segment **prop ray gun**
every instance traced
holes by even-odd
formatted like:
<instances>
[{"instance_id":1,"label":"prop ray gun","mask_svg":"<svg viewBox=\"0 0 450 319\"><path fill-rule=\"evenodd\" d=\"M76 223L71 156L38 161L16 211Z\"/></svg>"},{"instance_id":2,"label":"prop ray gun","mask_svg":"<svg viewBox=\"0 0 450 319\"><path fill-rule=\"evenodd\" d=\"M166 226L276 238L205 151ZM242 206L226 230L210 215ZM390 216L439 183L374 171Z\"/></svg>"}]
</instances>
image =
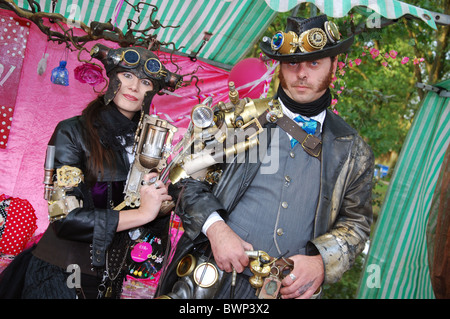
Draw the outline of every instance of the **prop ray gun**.
<instances>
[{"instance_id":1,"label":"prop ray gun","mask_svg":"<svg viewBox=\"0 0 450 319\"><path fill-rule=\"evenodd\" d=\"M167 167L167 161L172 152L172 142L174 135L178 129L167 121L159 118L157 115L150 115L146 114L141 117L138 129L135 136L136 143L134 149L135 158L129 172L124 190L125 197L123 202L113 209L120 210L126 206L135 207L140 207L140 189L143 184L143 179L144 175L153 172L157 172L160 178L165 182L166 178L160 176L166 176L165 170ZM174 206L173 201L164 201L160 210L160 215L166 215ZM156 179L150 182L155 183Z\"/></svg>"}]
</instances>

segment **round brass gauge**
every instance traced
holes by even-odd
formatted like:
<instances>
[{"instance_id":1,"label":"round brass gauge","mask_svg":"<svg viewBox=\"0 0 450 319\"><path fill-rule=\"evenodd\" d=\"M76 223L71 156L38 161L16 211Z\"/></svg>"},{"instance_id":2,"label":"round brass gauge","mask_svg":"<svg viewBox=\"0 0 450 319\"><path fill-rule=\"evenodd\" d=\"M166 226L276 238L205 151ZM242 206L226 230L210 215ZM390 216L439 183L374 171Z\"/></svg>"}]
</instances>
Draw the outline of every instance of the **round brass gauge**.
<instances>
[{"instance_id":1,"label":"round brass gauge","mask_svg":"<svg viewBox=\"0 0 450 319\"><path fill-rule=\"evenodd\" d=\"M326 21L324 25L325 32L327 33L328 39L329 39L331 43L335 43L340 40L340 34L338 28L335 23L334 23L331 21Z\"/></svg>"},{"instance_id":2,"label":"round brass gauge","mask_svg":"<svg viewBox=\"0 0 450 319\"><path fill-rule=\"evenodd\" d=\"M313 28L309 30L304 32L300 35L300 36L302 47L304 51L309 52L320 50L326 45L327 39L326 33L321 29L319 28Z\"/></svg>"},{"instance_id":3,"label":"round brass gauge","mask_svg":"<svg viewBox=\"0 0 450 319\"><path fill-rule=\"evenodd\" d=\"M179 277L182 277L190 275L194 269L196 265L196 260L194 256L190 254L189 254L185 256L184 256L178 264L177 267L176 272Z\"/></svg>"},{"instance_id":4,"label":"round brass gauge","mask_svg":"<svg viewBox=\"0 0 450 319\"><path fill-rule=\"evenodd\" d=\"M206 262L199 265L195 268L193 276L194 278L195 283L199 286L203 288L207 288L210 287L216 283L218 279L218 272L216 267L211 263Z\"/></svg>"}]
</instances>

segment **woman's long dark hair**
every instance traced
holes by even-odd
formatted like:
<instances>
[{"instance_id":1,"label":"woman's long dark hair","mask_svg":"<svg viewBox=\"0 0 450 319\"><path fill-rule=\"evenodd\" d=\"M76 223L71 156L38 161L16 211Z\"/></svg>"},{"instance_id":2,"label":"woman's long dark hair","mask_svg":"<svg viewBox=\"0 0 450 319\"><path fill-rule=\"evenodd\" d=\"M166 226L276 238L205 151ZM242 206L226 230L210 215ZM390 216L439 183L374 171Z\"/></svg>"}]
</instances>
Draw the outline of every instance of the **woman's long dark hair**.
<instances>
[{"instance_id":1,"label":"woman's long dark hair","mask_svg":"<svg viewBox=\"0 0 450 319\"><path fill-rule=\"evenodd\" d=\"M84 174L86 183L90 185L94 184L97 180L99 176L103 176L104 168L104 164L113 169L115 165L114 154L111 148L107 148L102 145L99 133L99 129L103 124L100 116L100 112L108 107L104 102L103 96L98 96L98 98L89 103L87 107L82 112L82 116L84 120L84 138L86 145L88 151L86 155L86 166Z\"/></svg>"}]
</instances>

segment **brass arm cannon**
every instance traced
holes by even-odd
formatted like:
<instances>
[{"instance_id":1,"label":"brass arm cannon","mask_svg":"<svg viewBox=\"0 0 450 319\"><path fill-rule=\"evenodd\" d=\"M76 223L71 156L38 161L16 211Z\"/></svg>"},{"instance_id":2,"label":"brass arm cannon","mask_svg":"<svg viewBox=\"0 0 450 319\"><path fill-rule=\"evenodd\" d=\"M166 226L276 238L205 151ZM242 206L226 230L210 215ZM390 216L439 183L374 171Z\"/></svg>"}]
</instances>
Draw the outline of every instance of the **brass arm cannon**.
<instances>
[{"instance_id":1,"label":"brass arm cannon","mask_svg":"<svg viewBox=\"0 0 450 319\"><path fill-rule=\"evenodd\" d=\"M271 99L259 99L255 100L248 98L240 99L233 82L229 82L229 102L225 103L221 101L212 107L212 98L207 98L204 102L194 106L191 112L191 120L189 128L183 138L174 149L181 150L171 163L169 177L172 183L176 183L181 179L189 177L206 181L213 184L218 181L220 174L217 164L225 163L235 156L255 147L259 142L258 137L263 131L259 116L269 117L266 121L275 121L282 116L281 108L278 102Z\"/></svg>"}]
</instances>

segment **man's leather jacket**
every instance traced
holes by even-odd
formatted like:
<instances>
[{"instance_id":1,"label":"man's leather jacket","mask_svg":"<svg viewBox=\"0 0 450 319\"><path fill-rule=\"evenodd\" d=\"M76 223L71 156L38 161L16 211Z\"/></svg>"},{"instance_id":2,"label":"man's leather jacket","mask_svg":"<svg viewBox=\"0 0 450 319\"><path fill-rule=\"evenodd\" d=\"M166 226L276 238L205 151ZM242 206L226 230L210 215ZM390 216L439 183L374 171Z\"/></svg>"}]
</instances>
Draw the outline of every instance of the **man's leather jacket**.
<instances>
[{"instance_id":1,"label":"man's leather jacket","mask_svg":"<svg viewBox=\"0 0 450 319\"><path fill-rule=\"evenodd\" d=\"M318 204L315 214L313 238L307 245L307 254L320 253L324 263L325 275L324 283L333 283L339 280L342 276L353 264L357 255L361 253L369 236L372 219L372 211L371 200L374 157L370 148L354 130L338 116L328 110L322 130L321 180ZM228 165L219 182L214 189L214 193L223 205L223 212L232 212L237 203L243 195L258 171L261 163L246 163L238 163L234 162ZM162 283L160 293L169 293L174 280L173 269L176 265L178 258L185 255L200 239L194 234L188 234L180 239L174 260L166 275L166 280ZM211 211L208 206L196 205L192 202L192 206L185 205L186 215L199 210ZM203 224L204 220L196 222ZM198 238L194 242L191 238Z\"/></svg>"}]
</instances>

